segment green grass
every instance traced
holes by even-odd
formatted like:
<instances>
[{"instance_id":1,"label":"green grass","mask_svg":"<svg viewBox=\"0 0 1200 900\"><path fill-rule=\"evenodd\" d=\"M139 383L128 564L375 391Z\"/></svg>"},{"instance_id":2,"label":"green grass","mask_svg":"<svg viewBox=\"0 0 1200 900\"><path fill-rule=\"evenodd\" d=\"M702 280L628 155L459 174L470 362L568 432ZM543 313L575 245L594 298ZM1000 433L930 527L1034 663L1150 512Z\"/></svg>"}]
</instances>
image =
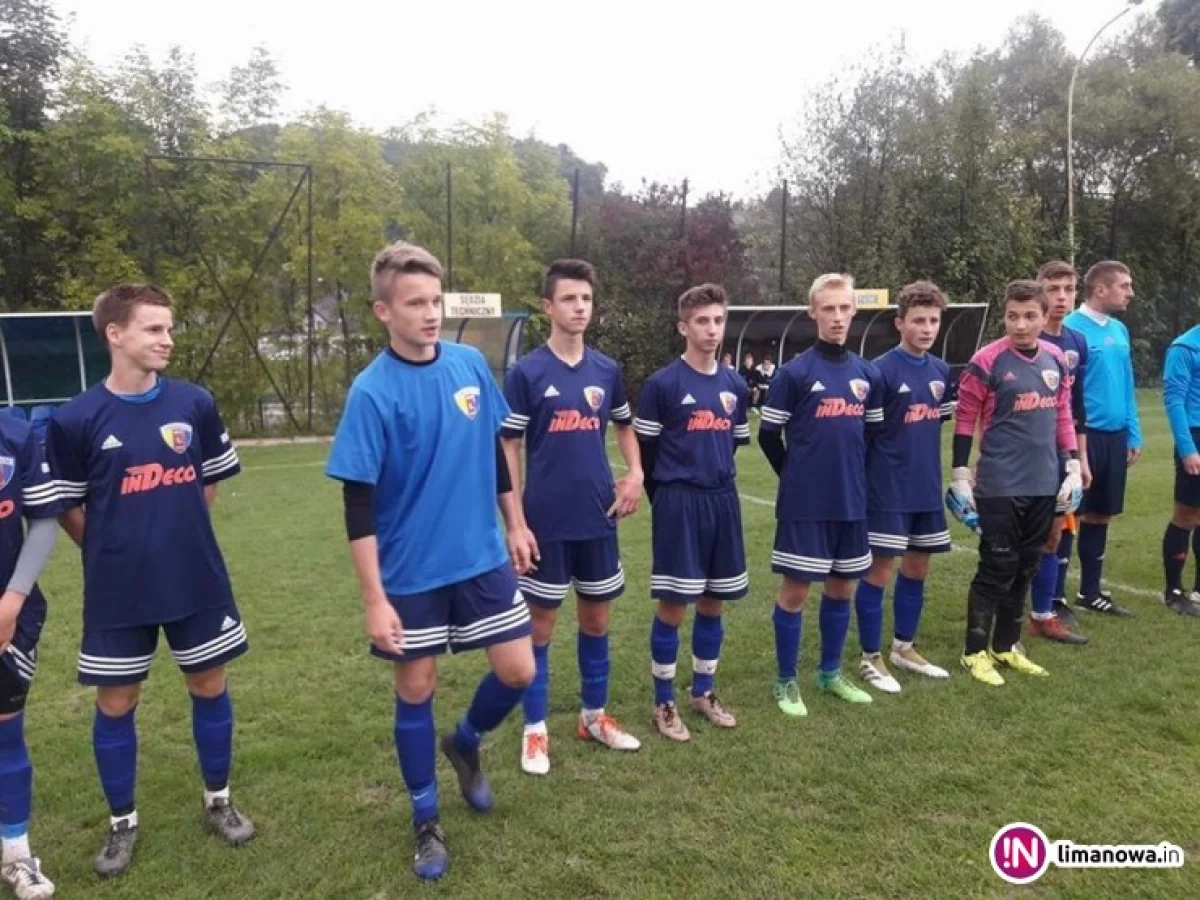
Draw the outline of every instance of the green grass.
<instances>
[{"instance_id":1,"label":"green grass","mask_svg":"<svg viewBox=\"0 0 1200 900\"><path fill-rule=\"evenodd\" d=\"M415 895L545 897L1013 897L1200 897L1200 623L1170 615L1152 595L1160 588L1159 542L1171 499L1170 443L1158 396L1143 395L1147 458L1131 472L1128 510L1111 532L1106 575L1141 592L1114 591L1138 613L1135 620L1084 619L1092 644L1082 649L1029 641L1032 656L1052 672L1049 680L1013 678L998 691L973 683L957 666L973 554L959 551L936 559L920 638L924 653L954 671L948 684L903 677L904 693L859 708L817 694L813 686L818 632L814 615L806 623L800 668L809 718L785 721L769 698L774 665L771 613L777 579L768 570L774 516L768 502L744 503L752 594L728 611L718 689L739 718L738 730L720 734L690 718L692 743L672 746L651 733L648 640L649 515L644 511L621 526L628 590L614 610L611 710L645 740L642 753L618 756L573 738L578 679L569 606L552 650L550 778L532 779L517 770L519 720L512 718L485 742L484 760L499 802L488 818L468 812L442 762L443 819L454 855L448 880L423 889L411 877L408 805L393 754L390 671L366 654L357 592L344 541L338 490L321 475L324 446L243 448L244 473L225 485L214 515L253 647L231 670L236 719L234 795L259 827L259 838L246 849L230 851L202 832L188 699L168 653L161 650L139 710L141 839L132 871L114 882L100 883L89 868L107 821L90 751L91 694L73 681L80 626L78 560L62 543L43 582L52 607L27 717L29 742L36 769L33 845L65 898L389 898ZM1183 870L1054 870L1028 889L1010 887L993 874L987 860L988 841L1000 826L1016 819L1037 824L1051 837L1098 843L1173 841L1189 853ZM443 660L436 702L438 726L447 728L462 711L485 665L482 653ZM743 494L770 501L775 477L754 447L738 455ZM684 627L681 673L689 654L690 625Z\"/></svg>"}]
</instances>

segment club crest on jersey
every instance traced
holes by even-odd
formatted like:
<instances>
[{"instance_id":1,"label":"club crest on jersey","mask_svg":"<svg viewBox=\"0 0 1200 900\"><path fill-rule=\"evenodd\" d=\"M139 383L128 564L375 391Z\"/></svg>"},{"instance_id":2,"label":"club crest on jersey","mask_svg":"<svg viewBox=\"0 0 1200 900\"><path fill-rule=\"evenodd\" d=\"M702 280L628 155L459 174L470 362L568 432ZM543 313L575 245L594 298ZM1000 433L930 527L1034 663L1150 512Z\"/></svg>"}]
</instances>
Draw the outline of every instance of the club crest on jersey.
<instances>
[{"instance_id":1,"label":"club crest on jersey","mask_svg":"<svg viewBox=\"0 0 1200 900\"><path fill-rule=\"evenodd\" d=\"M193 430L190 424L183 422L174 422L161 426L160 434L166 444L170 449L179 454L185 453L190 446L193 435Z\"/></svg>"},{"instance_id":2,"label":"club crest on jersey","mask_svg":"<svg viewBox=\"0 0 1200 900\"><path fill-rule=\"evenodd\" d=\"M1048 388L1053 391L1058 389L1060 381L1060 375L1058 371L1046 369L1041 371L1041 377Z\"/></svg>"},{"instance_id":3,"label":"club crest on jersey","mask_svg":"<svg viewBox=\"0 0 1200 900\"><path fill-rule=\"evenodd\" d=\"M11 480L15 471L15 458L8 456L0 456L0 489L5 488Z\"/></svg>"},{"instance_id":4,"label":"club crest on jersey","mask_svg":"<svg viewBox=\"0 0 1200 900\"><path fill-rule=\"evenodd\" d=\"M1079 355L1077 351L1073 350L1066 350L1064 354L1066 362L1069 368L1073 370L1077 367L1079 360Z\"/></svg>"},{"instance_id":5,"label":"club crest on jersey","mask_svg":"<svg viewBox=\"0 0 1200 900\"><path fill-rule=\"evenodd\" d=\"M599 411L603 403L605 396L605 391L601 388L597 386L586 386L583 391L586 401L593 411Z\"/></svg>"},{"instance_id":6,"label":"club crest on jersey","mask_svg":"<svg viewBox=\"0 0 1200 900\"><path fill-rule=\"evenodd\" d=\"M850 389L858 400L862 401L867 398L869 391L869 383L861 379L852 379L849 383Z\"/></svg>"},{"instance_id":7,"label":"club crest on jersey","mask_svg":"<svg viewBox=\"0 0 1200 900\"><path fill-rule=\"evenodd\" d=\"M718 394L723 408L727 414L732 415L737 405L737 397L735 393L722 391Z\"/></svg>"},{"instance_id":8,"label":"club crest on jersey","mask_svg":"<svg viewBox=\"0 0 1200 900\"><path fill-rule=\"evenodd\" d=\"M470 419L474 420L478 414L480 389L476 386L469 386L461 389L454 394L454 400L460 411Z\"/></svg>"},{"instance_id":9,"label":"club crest on jersey","mask_svg":"<svg viewBox=\"0 0 1200 900\"><path fill-rule=\"evenodd\" d=\"M935 400L940 401L943 397L945 393L945 383L941 381L930 381L929 386L930 390Z\"/></svg>"}]
</instances>

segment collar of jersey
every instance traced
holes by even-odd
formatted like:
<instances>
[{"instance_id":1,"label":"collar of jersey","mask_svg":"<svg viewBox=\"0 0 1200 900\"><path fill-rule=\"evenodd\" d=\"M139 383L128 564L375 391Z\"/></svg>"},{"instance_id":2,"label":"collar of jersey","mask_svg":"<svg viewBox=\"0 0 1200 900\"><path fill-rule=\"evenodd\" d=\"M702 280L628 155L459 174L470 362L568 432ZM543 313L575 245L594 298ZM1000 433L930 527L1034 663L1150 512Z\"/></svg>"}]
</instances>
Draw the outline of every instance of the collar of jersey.
<instances>
[{"instance_id":1,"label":"collar of jersey","mask_svg":"<svg viewBox=\"0 0 1200 900\"><path fill-rule=\"evenodd\" d=\"M440 350L441 346L440 341L435 346L435 356L429 360L421 361L415 361L406 359L398 354L389 344L386 348L387 354L394 360L405 365L417 368L428 367L440 359Z\"/></svg>"},{"instance_id":2,"label":"collar of jersey","mask_svg":"<svg viewBox=\"0 0 1200 900\"><path fill-rule=\"evenodd\" d=\"M1028 363L1035 363L1040 354L1041 346L1036 346L1032 349L1035 351L1032 357L1027 355L1027 351L1016 346L1012 339L1006 336L1005 339L1007 342L1008 349L1021 359Z\"/></svg>"},{"instance_id":3,"label":"collar of jersey","mask_svg":"<svg viewBox=\"0 0 1200 900\"><path fill-rule=\"evenodd\" d=\"M135 394L119 394L112 391L102 382L104 389L118 399L124 402L136 405L143 405L152 402L160 396L165 386L165 379L157 375L155 383L151 388L146 391Z\"/></svg>"},{"instance_id":4,"label":"collar of jersey","mask_svg":"<svg viewBox=\"0 0 1200 900\"><path fill-rule=\"evenodd\" d=\"M559 364L573 372L575 372L582 368L587 359L589 349L585 344L582 356L577 364L568 363L552 350L547 342L541 346L549 356Z\"/></svg>"},{"instance_id":5,"label":"collar of jersey","mask_svg":"<svg viewBox=\"0 0 1200 900\"><path fill-rule=\"evenodd\" d=\"M1110 318L1108 315L1093 309L1085 303L1079 307L1079 311L1097 324L1103 326L1107 324Z\"/></svg>"},{"instance_id":6,"label":"collar of jersey","mask_svg":"<svg viewBox=\"0 0 1200 900\"><path fill-rule=\"evenodd\" d=\"M928 364L930 354L926 353L920 356L915 356L907 351L902 346L897 345L896 350L902 359L915 366L922 366Z\"/></svg>"}]
</instances>

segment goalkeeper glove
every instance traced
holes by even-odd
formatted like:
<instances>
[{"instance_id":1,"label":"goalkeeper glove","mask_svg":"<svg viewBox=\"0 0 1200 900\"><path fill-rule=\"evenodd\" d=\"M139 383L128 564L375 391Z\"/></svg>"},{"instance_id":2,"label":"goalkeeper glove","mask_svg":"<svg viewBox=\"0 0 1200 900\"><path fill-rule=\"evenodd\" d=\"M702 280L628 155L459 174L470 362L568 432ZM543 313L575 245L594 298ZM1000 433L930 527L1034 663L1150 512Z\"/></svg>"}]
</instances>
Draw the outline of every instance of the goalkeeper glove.
<instances>
[{"instance_id":1,"label":"goalkeeper glove","mask_svg":"<svg viewBox=\"0 0 1200 900\"><path fill-rule=\"evenodd\" d=\"M951 482L946 494L945 500L947 508L956 519L973 531L979 532L978 514L975 505L972 487L973 478L969 467L957 467L952 472Z\"/></svg>"},{"instance_id":2,"label":"goalkeeper glove","mask_svg":"<svg viewBox=\"0 0 1200 900\"><path fill-rule=\"evenodd\" d=\"M1080 506L1083 491L1080 460L1072 459L1067 461L1065 468L1066 474L1057 496L1057 502L1060 507L1065 506L1065 512L1074 512Z\"/></svg>"}]
</instances>

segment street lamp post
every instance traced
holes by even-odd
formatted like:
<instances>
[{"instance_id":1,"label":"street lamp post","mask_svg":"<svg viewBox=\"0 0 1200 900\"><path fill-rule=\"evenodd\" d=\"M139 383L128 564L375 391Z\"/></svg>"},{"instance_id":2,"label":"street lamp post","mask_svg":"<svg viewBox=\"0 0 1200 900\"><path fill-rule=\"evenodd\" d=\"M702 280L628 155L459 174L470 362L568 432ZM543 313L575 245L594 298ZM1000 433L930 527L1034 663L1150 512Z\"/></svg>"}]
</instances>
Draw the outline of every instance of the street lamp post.
<instances>
[{"instance_id":1,"label":"street lamp post","mask_svg":"<svg viewBox=\"0 0 1200 900\"><path fill-rule=\"evenodd\" d=\"M1082 63L1088 52L1103 32L1137 6L1141 5L1144 0L1127 0L1125 7L1116 15L1102 26L1092 37L1078 58L1071 76L1068 94L1067 145L1067 189L1068 211L1068 240L1070 256L1070 263L1074 268L1076 247L1075 238L1074 203L1075 184L1073 158L1073 113L1075 85Z\"/></svg>"}]
</instances>

